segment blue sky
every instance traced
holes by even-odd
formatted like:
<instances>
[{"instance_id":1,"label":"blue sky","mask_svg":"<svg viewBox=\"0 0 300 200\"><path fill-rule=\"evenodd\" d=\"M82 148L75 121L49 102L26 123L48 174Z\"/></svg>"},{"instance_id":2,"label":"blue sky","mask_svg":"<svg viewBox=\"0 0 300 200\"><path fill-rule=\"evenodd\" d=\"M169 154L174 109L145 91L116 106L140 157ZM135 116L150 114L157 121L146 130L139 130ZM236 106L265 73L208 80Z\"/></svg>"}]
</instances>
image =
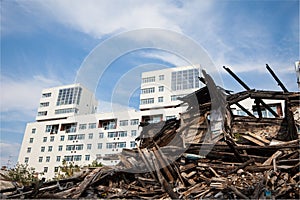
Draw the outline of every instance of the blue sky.
<instances>
[{"instance_id":1,"label":"blue sky","mask_svg":"<svg viewBox=\"0 0 300 200\"><path fill-rule=\"evenodd\" d=\"M229 1L184 1L176 0L156 1L126 0L98 1L90 0L84 1L76 0L72 1L66 0L21 1L3 0L1 4L1 133L1 165L5 165L9 159L15 164L27 121L34 121L41 90L44 88L73 83L83 61L98 44L115 35L128 31L145 28L158 28L175 31L192 39L205 49L215 65L220 71L224 86L229 89L238 91L243 89L221 69L223 65L229 66L252 88L276 90L280 90L265 68L265 63L269 64L289 90L297 91L294 62L299 59L299 0ZM129 100L121 101L122 97L120 82L124 74L131 75L131 85L139 85L139 77L129 72L137 67L147 70L186 64L182 59L171 53L158 50L141 50L129 53L115 60L102 76L97 89L96 94L104 108L109 105L114 94L113 103L122 106L136 107L138 96L138 87L130 87L132 96Z\"/></svg>"}]
</instances>

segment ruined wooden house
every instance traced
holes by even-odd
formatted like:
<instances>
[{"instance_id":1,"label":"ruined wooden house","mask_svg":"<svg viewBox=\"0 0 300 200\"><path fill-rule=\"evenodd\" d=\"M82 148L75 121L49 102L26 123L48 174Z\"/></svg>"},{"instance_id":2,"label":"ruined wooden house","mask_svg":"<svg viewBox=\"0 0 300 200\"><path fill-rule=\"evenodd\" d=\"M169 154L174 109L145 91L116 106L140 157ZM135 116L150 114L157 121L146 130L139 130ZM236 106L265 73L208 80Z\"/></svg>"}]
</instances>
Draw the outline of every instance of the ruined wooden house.
<instances>
[{"instance_id":1,"label":"ruined wooden house","mask_svg":"<svg viewBox=\"0 0 300 200\"><path fill-rule=\"evenodd\" d=\"M243 82L229 69L225 68L246 90L233 94L215 85L213 79L204 71L201 80L206 86L191 94L182 98L182 103L188 106L187 111L181 114L179 119L173 119L155 124L144 126L141 134L137 139L138 147L133 149L124 149L119 156L121 162L115 167L85 168L78 176L63 180L44 183L37 183L30 188L24 189L17 188L1 190L2 196L6 198L86 198L165 199L187 199L192 198L199 199L203 198L216 199L247 199L270 198L299 199L300 195L299 129L300 93L288 91L269 67L268 69L283 91L264 91L251 89ZM266 99L281 100L284 104L284 108L279 112L271 108L265 103ZM253 99L255 103L254 108L257 114L256 116L240 103L247 98ZM236 116L232 111L233 106L239 107L247 116ZM266 119L261 112L267 109L273 116Z\"/></svg>"}]
</instances>

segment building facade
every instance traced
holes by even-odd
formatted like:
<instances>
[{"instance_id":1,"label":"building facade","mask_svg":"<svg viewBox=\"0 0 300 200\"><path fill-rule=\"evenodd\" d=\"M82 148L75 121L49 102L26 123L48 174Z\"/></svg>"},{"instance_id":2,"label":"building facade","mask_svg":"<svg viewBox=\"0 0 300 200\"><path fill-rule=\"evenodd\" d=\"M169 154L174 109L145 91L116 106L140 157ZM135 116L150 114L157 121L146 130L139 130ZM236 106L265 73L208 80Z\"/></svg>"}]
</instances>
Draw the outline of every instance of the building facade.
<instances>
[{"instance_id":1,"label":"building facade","mask_svg":"<svg viewBox=\"0 0 300 200\"><path fill-rule=\"evenodd\" d=\"M97 102L93 93L80 84L75 84L46 89L42 91L42 93L35 122L27 124L18 160L21 163L26 163L30 166L35 168L36 172L43 172L45 177L49 179L53 178L58 172L63 160L74 165L83 166L90 164L95 160L106 165L116 165L119 161L116 154L121 152L123 148L132 148L136 146L135 138L139 136L142 128L139 126L140 122L146 122L153 123L178 117L178 115L184 111L186 107L174 107L181 103L177 98L186 95L200 88L198 77L200 70L200 66L187 66L146 72L142 73L140 101L140 111L130 110L121 112L101 113L96 113L97 107Z\"/></svg>"}]
</instances>

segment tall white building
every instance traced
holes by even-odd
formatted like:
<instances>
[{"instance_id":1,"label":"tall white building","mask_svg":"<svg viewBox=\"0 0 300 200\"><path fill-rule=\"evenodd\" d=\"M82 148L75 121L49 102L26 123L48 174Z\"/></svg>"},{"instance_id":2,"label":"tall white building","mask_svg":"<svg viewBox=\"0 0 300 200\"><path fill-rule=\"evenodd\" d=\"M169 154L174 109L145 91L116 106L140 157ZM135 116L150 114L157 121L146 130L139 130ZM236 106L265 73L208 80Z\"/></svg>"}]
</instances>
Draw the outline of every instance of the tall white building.
<instances>
[{"instance_id":1,"label":"tall white building","mask_svg":"<svg viewBox=\"0 0 300 200\"><path fill-rule=\"evenodd\" d=\"M140 100L140 111L160 108L168 108L173 107L179 103L180 103L176 98L184 96L193 92L199 88L199 71L200 66L184 66L186 67L181 67L165 69L155 71L145 72L142 75L141 89Z\"/></svg>"},{"instance_id":2,"label":"tall white building","mask_svg":"<svg viewBox=\"0 0 300 200\"><path fill-rule=\"evenodd\" d=\"M97 101L93 93L81 85L79 84L72 84L74 85L69 85L53 88L44 89L41 96L37 114L36 121L41 121L58 119L62 119L70 116L77 115L93 114L97 109Z\"/></svg>"},{"instance_id":3,"label":"tall white building","mask_svg":"<svg viewBox=\"0 0 300 200\"><path fill-rule=\"evenodd\" d=\"M142 73L142 78L140 100L140 111L131 110L115 113L94 113L97 109L97 102L93 93L80 84L75 84L46 89L42 91L36 122L28 123L25 132L18 160L21 163L26 163L30 166L35 168L36 172L44 172L45 178L53 178L58 172L63 160L76 165L82 166L87 165L96 160L106 165L113 165L118 163L118 158L112 155L119 153L124 148L131 148L135 147L135 139L141 132L140 122L157 122L176 117L179 113L183 112L185 108L181 107L176 107L180 102L177 98L193 92L199 88L199 66L187 66L147 72Z\"/></svg>"}]
</instances>

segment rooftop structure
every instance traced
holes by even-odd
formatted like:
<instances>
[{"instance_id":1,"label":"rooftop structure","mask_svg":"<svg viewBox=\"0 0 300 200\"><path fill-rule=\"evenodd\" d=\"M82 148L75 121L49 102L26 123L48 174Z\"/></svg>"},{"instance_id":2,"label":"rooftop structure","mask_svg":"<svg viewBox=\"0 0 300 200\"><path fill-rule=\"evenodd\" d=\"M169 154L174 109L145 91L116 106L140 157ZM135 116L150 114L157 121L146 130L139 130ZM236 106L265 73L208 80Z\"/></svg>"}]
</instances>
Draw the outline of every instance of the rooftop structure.
<instances>
[{"instance_id":1,"label":"rooftop structure","mask_svg":"<svg viewBox=\"0 0 300 200\"><path fill-rule=\"evenodd\" d=\"M188 66L172 68L165 69L147 72L144 72L142 75L141 89L140 100L140 110L144 110L164 108L170 108L176 106L181 102L176 98L182 97L194 91L200 87L200 83L198 78L200 75L200 65L194 66Z\"/></svg>"},{"instance_id":2,"label":"rooftop structure","mask_svg":"<svg viewBox=\"0 0 300 200\"><path fill-rule=\"evenodd\" d=\"M42 92L39 104L38 111L36 118L36 121L41 121L58 119L62 119L70 116L77 115L93 114L97 109L97 101L94 94L80 84L71 84L73 85L68 85L57 87L45 89Z\"/></svg>"}]
</instances>

